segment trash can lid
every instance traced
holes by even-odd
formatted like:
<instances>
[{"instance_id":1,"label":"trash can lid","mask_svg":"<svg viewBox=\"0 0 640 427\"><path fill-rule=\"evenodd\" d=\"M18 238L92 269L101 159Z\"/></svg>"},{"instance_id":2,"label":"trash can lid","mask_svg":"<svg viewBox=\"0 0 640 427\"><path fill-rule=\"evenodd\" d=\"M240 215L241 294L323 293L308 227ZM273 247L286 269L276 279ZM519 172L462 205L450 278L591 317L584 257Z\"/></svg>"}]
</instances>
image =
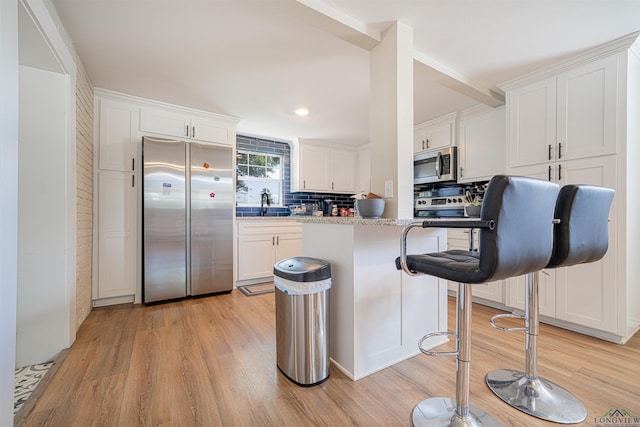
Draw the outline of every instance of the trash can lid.
<instances>
[{"instance_id":1,"label":"trash can lid","mask_svg":"<svg viewBox=\"0 0 640 427\"><path fill-rule=\"evenodd\" d=\"M308 257L295 257L279 261L274 266L274 275L293 281L300 282L309 282L323 280L331 277L330 263L324 260Z\"/></svg>"}]
</instances>

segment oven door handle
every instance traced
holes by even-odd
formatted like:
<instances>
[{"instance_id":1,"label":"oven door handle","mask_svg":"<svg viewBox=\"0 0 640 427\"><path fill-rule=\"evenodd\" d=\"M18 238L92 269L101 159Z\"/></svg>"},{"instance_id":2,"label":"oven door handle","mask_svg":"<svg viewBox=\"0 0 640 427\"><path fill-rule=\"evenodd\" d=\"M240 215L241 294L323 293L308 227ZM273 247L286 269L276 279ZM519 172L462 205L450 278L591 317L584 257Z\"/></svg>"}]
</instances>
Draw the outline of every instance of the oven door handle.
<instances>
[{"instance_id":1,"label":"oven door handle","mask_svg":"<svg viewBox=\"0 0 640 427\"><path fill-rule=\"evenodd\" d=\"M442 174L441 169L442 156L440 152L438 152L436 157L435 168L435 172L438 179L441 179Z\"/></svg>"}]
</instances>

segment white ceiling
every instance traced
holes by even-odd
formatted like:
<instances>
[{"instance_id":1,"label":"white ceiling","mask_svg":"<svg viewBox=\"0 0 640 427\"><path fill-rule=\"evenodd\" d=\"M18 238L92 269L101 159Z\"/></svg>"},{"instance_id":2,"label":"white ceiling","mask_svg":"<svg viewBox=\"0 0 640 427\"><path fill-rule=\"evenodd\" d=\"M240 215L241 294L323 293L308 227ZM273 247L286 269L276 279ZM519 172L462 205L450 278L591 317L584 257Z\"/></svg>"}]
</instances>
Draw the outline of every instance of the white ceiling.
<instances>
[{"instance_id":1,"label":"white ceiling","mask_svg":"<svg viewBox=\"0 0 640 427\"><path fill-rule=\"evenodd\" d=\"M73 41L94 86L199 109L239 117L238 132L283 140L299 138L358 145L368 143L369 52L322 31L288 13L289 0L53 0L63 23ZM640 29L640 0L324 0L325 4L381 31L396 19L414 28L414 49L492 90L499 91L498 84ZM434 82L416 67L414 79L414 118L417 123L479 103ZM303 119L293 115L293 108L301 104L311 107L311 114Z\"/></svg>"}]
</instances>

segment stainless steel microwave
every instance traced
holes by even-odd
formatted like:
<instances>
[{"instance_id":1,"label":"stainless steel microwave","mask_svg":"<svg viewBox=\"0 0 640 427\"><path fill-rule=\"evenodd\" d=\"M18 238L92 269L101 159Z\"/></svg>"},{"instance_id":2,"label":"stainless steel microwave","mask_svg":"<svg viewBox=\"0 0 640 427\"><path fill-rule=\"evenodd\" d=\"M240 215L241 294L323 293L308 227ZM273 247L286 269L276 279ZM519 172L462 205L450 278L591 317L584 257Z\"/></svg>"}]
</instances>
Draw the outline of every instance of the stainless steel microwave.
<instances>
[{"instance_id":1,"label":"stainless steel microwave","mask_svg":"<svg viewBox=\"0 0 640 427\"><path fill-rule=\"evenodd\" d=\"M416 153L414 156L414 184L425 184L430 183L456 181L457 177L457 147L449 147L431 151Z\"/></svg>"}]
</instances>

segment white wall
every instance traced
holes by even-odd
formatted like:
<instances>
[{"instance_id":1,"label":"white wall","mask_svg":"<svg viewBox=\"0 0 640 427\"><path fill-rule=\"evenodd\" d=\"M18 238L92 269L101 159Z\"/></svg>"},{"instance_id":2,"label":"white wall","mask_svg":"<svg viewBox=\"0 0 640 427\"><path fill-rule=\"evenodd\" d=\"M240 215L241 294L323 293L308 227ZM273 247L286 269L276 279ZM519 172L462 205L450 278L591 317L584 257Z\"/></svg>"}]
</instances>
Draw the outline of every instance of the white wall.
<instances>
[{"instance_id":1,"label":"white wall","mask_svg":"<svg viewBox=\"0 0 640 427\"><path fill-rule=\"evenodd\" d=\"M358 148L357 164L357 178L358 176L357 184L356 193L369 193L371 190L371 150L369 145L365 145Z\"/></svg>"},{"instance_id":2,"label":"white wall","mask_svg":"<svg viewBox=\"0 0 640 427\"><path fill-rule=\"evenodd\" d=\"M21 66L19 70L19 136L18 271L18 290L16 366L20 367L47 361L69 345L69 309L67 305L65 240L66 234L66 135L67 75Z\"/></svg>"},{"instance_id":3,"label":"white wall","mask_svg":"<svg viewBox=\"0 0 640 427\"><path fill-rule=\"evenodd\" d=\"M18 87L17 0L0 0L0 426L13 426L13 385L15 361L15 337L17 254L17 231L18 169Z\"/></svg>"}]
</instances>

